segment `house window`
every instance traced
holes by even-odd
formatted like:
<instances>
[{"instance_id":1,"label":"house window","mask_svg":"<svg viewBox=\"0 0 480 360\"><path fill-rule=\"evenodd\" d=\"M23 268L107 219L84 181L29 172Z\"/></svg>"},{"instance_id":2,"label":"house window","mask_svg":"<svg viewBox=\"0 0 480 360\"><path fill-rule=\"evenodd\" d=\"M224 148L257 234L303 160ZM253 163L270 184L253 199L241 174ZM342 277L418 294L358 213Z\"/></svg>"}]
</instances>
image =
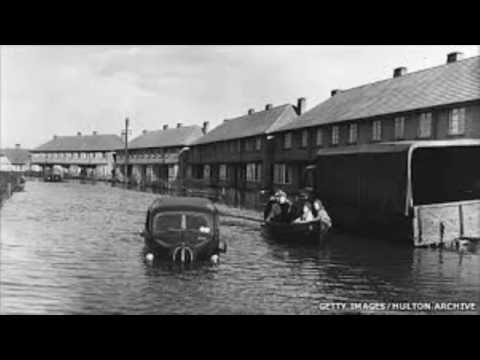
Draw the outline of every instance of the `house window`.
<instances>
[{"instance_id":1,"label":"house window","mask_svg":"<svg viewBox=\"0 0 480 360\"><path fill-rule=\"evenodd\" d=\"M246 180L250 182L261 182L261 164L259 163L248 163L246 166Z\"/></svg>"},{"instance_id":2,"label":"house window","mask_svg":"<svg viewBox=\"0 0 480 360\"><path fill-rule=\"evenodd\" d=\"M357 142L358 130L357 124L350 124L349 127L349 143L355 143Z\"/></svg>"},{"instance_id":3,"label":"house window","mask_svg":"<svg viewBox=\"0 0 480 360\"><path fill-rule=\"evenodd\" d=\"M191 179L192 177L192 165L188 165L186 169L186 175L187 179Z\"/></svg>"},{"instance_id":4,"label":"house window","mask_svg":"<svg viewBox=\"0 0 480 360\"><path fill-rule=\"evenodd\" d=\"M178 165L174 164L175 165L169 165L168 168L168 180L170 181L174 181L176 179L178 172Z\"/></svg>"},{"instance_id":5,"label":"house window","mask_svg":"<svg viewBox=\"0 0 480 360\"><path fill-rule=\"evenodd\" d=\"M308 130L303 130L301 133L301 147L305 147L304 148L308 146Z\"/></svg>"},{"instance_id":6,"label":"house window","mask_svg":"<svg viewBox=\"0 0 480 360\"><path fill-rule=\"evenodd\" d=\"M252 144L250 139L245 139L244 142L244 150L247 151L251 151L252 149Z\"/></svg>"},{"instance_id":7,"label":"house window","mask_svg":"<svg viewBox=\"0 0 480 360\"><path fill-rule=\"evenodd\" d=\"M339 126L333 126L332 129L332 145L337 145L339 142Z\"/></svg>"},{"instance_id":8,"label":"house window","mask_svg":"<svg viewBox=\"0 0 480 360\"><path fill-rule=\"evenodd\" d=\"M262 141L261 137L257 137L255 140L255 149L258 151L262 150L261 149L262 142L261 139Z\"/></svg>"},{"instance_id":9,"label":"house window","mask_svg":"<svg viewBox=\"0 0 480 360\"><path fill-rule=\"evenodd\" d=\"M432 131L432 114L430 113L422 113L420 116L418 132L418 137L423 138L431 137Z\"/></svg>"},{"instance_id":10,"label":"house window","mask_svg":"<svg viewBox=\"0 0 480 360\"><path fill-rule=\"evenodd\" d=\"M227 180L227 171L226 164L220 164L219 169L219 180L223 181Z\"/></svg>"},{"instance_id":11,"label":"house window","mask_svg":"<svg viewBox=\"0 0 480 360\"><path fill-rule=\"evenodd\" d=\"M450 111L449 122L449 126L448 133L451 135L460 135L465 133L465 108L455 108Z\"/></svg>"},{"instance_id":12,"label":"house window","mask_svg":"<svg viewBox=\"0 0 480 360\"><path fill-rule=\"evenodd\" d=\"M193 174L192 175L193 178L198 179L203 179L204 173L204 166L202 165L195 165L192 169Z\"/></svg>"},{"instance_id":13,"label":"house window","mask_svg":"<svg viewBox=\"0 0 480 360\"><path fill-rule=\"evenodd\" d=\"M322 146L323 144L323 133L322 129L317 129L316 132L316 145L318 146Z\"/></svg>"},{"instance_id":14,"label":"house window","mask_svg":"<svg viewBox=\"0 0 480 360\"><path fill-rule=\"evenodd\" d=\"M292 136L291 132L289 132L284 134L284 148L286 149L290 149L292 145Z\"/></svg>"},{"instance_id":15,"label":"house window","mask_svg":"<svg viewBox=\"0 0 480 360\"><path fill-rule=\"evenodd\" d=\"M203 172L203 179L208 179L206 180L210 179L210 165L204 165Z\"/></svg>"},{"instance_id":16,"label":"house window","mask_svg":"<svg viewBox=\"0 0 480 360\"><path fill-rule=\"evenodd\" d=\"M395 139L402 139L404 138L405 126L405 118L403 117L396 117L394 121L394 131Z\"/></svg>"},{"instance_id":17,"label":"house window","mask_svg":"<svg viewBox=\"0 0 480 360\"><path fill-rule=\"evenodd\" d=\"M372 122L372 140L375 141L380 141L382 137L382 125L381 120L376 120Z\"/></svg>"},{"instance_id":18,"label":"house window","mask_svg":"<svg viewBox=\"0 0 480 360\"><path fill-rule=\"evenodd\" d=\"M292 171L291 167L285 164L274 164L274 183L277 184L291 184L292 178Z\"/></svg>"}]
</instances>

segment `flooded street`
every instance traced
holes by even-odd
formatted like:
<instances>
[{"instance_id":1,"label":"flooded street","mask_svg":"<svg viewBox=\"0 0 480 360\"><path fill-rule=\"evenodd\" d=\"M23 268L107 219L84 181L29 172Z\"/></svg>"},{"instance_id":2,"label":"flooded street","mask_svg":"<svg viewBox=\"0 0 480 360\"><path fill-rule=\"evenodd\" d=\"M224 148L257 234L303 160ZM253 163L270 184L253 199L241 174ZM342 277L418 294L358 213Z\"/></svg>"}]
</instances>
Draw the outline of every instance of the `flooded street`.
<instances>
[{"instance_id":1,"label":"flooded street","mask_svg":"<svg viewBox=\"0 0 480 360\"><path fill-rule=\"evenodd\" d=\"M8 314L239 314L325 314L319 304L333 302L477 302L476 314L480 313L480 250L476 248L461 252L435 249L421 249L333 233L324 244L294 245L279 244L264 236L260 223L233 217L221 217L221 236L228 242L228 252L222 255L219 266L206 264L189 269L183 269L147 264L143 256L143 240L138 234L142 229L147 208L157 195L113 187L109 184L51 183L28 181L24 192L18 193L4 203L1 212L0 277L0 313Z\"/></svg>"}]
</instances>

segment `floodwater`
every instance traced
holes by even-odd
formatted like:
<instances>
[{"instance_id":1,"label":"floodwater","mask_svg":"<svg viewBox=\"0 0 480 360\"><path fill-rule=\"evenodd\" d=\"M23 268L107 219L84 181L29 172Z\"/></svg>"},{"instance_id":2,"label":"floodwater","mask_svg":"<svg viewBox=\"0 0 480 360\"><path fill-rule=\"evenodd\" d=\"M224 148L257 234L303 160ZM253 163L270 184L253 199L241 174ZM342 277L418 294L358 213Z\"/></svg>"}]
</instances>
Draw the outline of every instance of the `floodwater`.
<instances>
[{"instance_id":1,"label":"floodwater","mask_svg":"<svg viewBox=\"0 0 480 360\"><path fill-rule=\"evenodd\" d=\"M459 251L435 249L416 249L387 242L333 233L321 244L280 244L265 236L259 222L229 216L221 218L221 234L228 244L228 250L218 265L205 264L183 269L165 264L150 264L144 260L143 239L137 234L142 228L147 207L157 195L113 187L108 184L52 183L28 181L24 192L16 193L1 208L0 279L0 313L5 314L309 314L358 313L360 309L336 308L330 303L366 302L366 306L360 313L390 313L379 304L387 302L446 302L475 303L475 310L468 312L455 311L442 313L480 314L480 250L474 247ZM416 305L419 313L433 313L426 308ZM412 312L396 311L402 314Z\"/></svg>"}]
</instances>

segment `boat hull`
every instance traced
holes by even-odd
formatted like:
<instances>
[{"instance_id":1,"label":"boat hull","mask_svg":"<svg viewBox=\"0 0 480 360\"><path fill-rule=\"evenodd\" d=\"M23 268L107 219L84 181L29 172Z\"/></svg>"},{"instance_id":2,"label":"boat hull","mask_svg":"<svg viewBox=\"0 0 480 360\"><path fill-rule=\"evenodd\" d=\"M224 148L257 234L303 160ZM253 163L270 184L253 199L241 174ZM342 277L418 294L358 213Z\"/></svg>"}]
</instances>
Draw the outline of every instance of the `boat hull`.
<instances>
[{"instance_id":1,"label":"boat hull","mask_svg":"<svg viewBox=\"0 0 480 360\"><path fill-rule=\"evenodd\" d=\"M329 228L328 225L319 220L303 223L288 223L266 222L264 226L273 239L292 242L307 241L319 241L323 239Z\"/></svg>"}]
</instances>

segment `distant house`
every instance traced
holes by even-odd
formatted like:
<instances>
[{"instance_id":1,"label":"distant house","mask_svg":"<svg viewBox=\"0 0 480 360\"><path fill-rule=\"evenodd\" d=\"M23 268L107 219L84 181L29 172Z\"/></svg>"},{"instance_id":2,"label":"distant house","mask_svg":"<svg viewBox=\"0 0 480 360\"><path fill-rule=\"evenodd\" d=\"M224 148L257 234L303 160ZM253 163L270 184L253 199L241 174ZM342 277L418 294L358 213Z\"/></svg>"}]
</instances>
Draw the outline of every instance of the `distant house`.
<instances>
[{"instance_id":1,"label":"distant house","mask_svg":"<svg viewBox=\"0 0 480 360\"><path fill-rule=\"evenodd\" d=\"M31 163L45 168L52 168L56 165L61 167L66 175L74 177L79 176L85 176L100 179L110 179L114 165L114 151L122 146L123 142L118 135L100 134L94 131L91 135L82 135L79 131L76 136L60 136L54 135L53 139L31 151L32 155Z\"/></svg>"},{"instance_id":2,"label":"distant house","mask_svg":"<svg viewBox=\"0 0 480 360\"><path fill-rule=\"evenodd\" d=\"M16 144L14 148L7 148L0 151L8 160L10 164L12 171L18 171L22 172L30 170L30 152L26 149L21 148L20 144Z\"/></svg>"},{"instance_id":3,"label":"distant house","mask_svg":"<svg viewBox=\"0 0 480 360\"><path fill-rule=\"evenodd\" d=\"M306 167L314 162L315 157L324 150L334 147L352 148L356 145L413 140L431 140L473 138L480 138L480 57L462 59L461 53L452 53L447 55L447 63L442 65L410 73L403 67L395 69L392 78L345 90L332 90L330 98L301 115L297 119L274 131L274 159L275 167L274 184L293 190L304 187L302 176Z\"/></svg>"},{"instance_id":4,"label":"distant house","mask_svg":"<svg viewBox=\"0 0 480 360\"><path fill-rule=\"evenodd\" d=\"M268 103L263 111L256 112L251 108L246 115L226 120L204 136L199 139L191 145L190 150L186 155L186 183L191 187L220 189L228 197L232 197L233 192L247 190L256 193L260 190L269 187L271 182L273 173L272 160L273 154L269 138L270 134L281 127L293 122L305 109L306 102L305 98L300 98L296 106L289 104L274 107Z\"/></svg>"},{"instance_id":5,"label":"distant house","mask_svg":"<svg viewBox=\"0 0 480 360\"><path fill-rule=\"evenodd\" d=\"M8 158L3 152L0 152L0 171L13 171L13 167Z\"/></svg>"},{"instance_id":6,"label":"distant house","mask_svg":"<svg viewBox=\"0 0 480 360\"><path fill-rule=\"evenodd\" d=\"M149 131L144 130L141 135L130 141L128 145L128 164L127 175L130 182L143 185L161 184L168 187L181 177L180 162L180 155L184 149L204 134L207 130L208 122L205 122L202 128L196 125L192 126L183 126L179 122L176 128L168 128L168 125L164 125L163 130ZM125 178L125 153L124 146L116 150L116 175L118 180L123 181Z\"/></svg>"}]
</instances>

